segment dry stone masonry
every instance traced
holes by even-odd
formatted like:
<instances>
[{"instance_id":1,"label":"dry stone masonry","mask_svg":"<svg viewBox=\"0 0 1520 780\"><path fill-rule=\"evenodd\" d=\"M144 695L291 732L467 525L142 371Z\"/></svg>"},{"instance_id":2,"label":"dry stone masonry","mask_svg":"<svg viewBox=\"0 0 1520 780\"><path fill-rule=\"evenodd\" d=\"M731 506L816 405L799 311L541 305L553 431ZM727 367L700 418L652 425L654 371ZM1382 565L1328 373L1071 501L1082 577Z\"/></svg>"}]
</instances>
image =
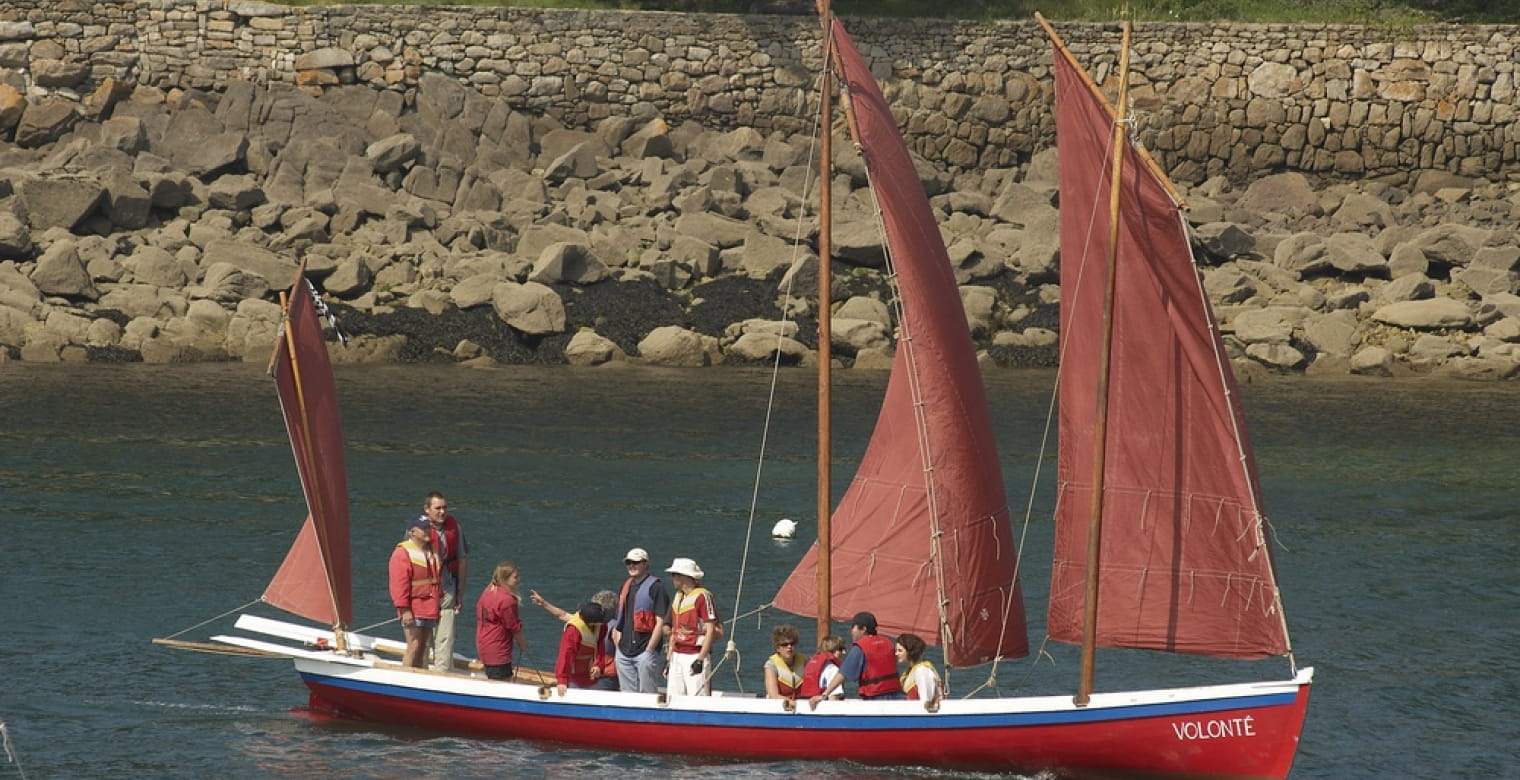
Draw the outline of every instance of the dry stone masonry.
<instances>
[{"instance_id":1,"label":"dry stone masonry","mask_svg":"<svg viewBox=\"0 0 1520 780\"><path fill-rule=\"evenodd\" d=\"M241 1L0 2L0 360L265 360L279 318L274 296L304 261L354 341L340 359L599 364L638 360L680 366L816 359L813 306L803 298L817 281L811 132L819 51L815 18L413 6L292 7ZM1390 375L1436 372L1504 379L1520 372L1520 125L1514 112L1518 28L1146 25L1136 39L1132 109L1146 144L1187 195L1205 282L1239 371ZM1051 366L1056 356L1059 251L1048 46L1033 23L849 20L901 120L948 244L972 335L989 363ZM839 143L833 320L836 353L846 365L874 369L891 364L895 323L862 165ZM1073 50L1103 84L1112 81L1118 30L1104 25L1061 25Z\"/></svg>"}]
</instances>

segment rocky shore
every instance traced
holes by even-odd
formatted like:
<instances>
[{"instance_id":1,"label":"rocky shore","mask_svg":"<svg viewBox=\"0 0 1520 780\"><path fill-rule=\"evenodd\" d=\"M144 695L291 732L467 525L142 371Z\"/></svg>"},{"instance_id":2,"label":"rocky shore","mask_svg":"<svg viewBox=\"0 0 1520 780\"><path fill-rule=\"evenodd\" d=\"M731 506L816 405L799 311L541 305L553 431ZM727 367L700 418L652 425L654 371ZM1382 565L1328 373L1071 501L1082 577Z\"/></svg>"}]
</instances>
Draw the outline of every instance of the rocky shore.
<instances>
[{"instance_id":1,"label":"rocky shore","mask_svg":"<svg viewBox=\"0 0 1520 780\"><path fill-rule=\"evenodd\" d=\"M279 321L277 295L304 261L350 344L332 351L342 361L705 365L816 361L816 219L811 139L750 129L716 131L642 112L576 128L513 109L441 75L424 73L408 93L341 84L233 84L217 93L106 83L83 100L32 99L0 83L0 360L54 362L267 360ZM1423 169L1377 180L1315 181L1291 172L1234 183L1216 177L1186 191L1204 279L1239 371L1509 378L1520 372L1520 233L1520 195L1510 186ZM1058 325L1056 159L1048 149L1018 167L951 174L920 166L962 287L968 325L987 364L1054 366ZM886 368L892 356L893 316L882 247L861 164L847 154L837 165L833 328L836 357L849 368Z\"/></svg>"}]
</instances>

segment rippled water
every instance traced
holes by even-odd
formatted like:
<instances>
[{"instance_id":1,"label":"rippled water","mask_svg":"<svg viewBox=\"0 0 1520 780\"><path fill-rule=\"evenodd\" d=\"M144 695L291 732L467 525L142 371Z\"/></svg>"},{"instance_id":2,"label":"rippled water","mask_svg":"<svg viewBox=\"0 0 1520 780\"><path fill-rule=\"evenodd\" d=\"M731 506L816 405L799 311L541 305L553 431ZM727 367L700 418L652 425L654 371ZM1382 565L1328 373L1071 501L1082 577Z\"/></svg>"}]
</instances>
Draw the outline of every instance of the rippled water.
<instances>
[{"instance_id":1,"label":"rippled water","mask_svg":"<svg viewBox=\"0 0 1520 780\"><path fill-rule=\"evenodd\" d=\"M0 494L8 536L0 592L4 681L0 704L20 765L0 763L0 777L492 777L501 776L788 777L804 772L837 778L946 773L868 768L841 763L736 763L598 753L516 742L474 741L314 720L303 715L304 691L287 662L176 652L148 643L256 599L304 515L271 383L252 365L35 367L0 363ZM1295 778L1499 777L1520 767L1520 572L1515 551L1520 545L1520 422L1516 385L1370 381L1317 381L1298 378L1245 387L1298 662L1319 670ZM659 558L694 555L727 613L765 603L806 546L766 538L774 519L791 515L812 528L812 376L796 370L782 375L746 573L739 576L769 377L758 371L413 367L340 368L353 500L358 622L385 621L384 561L404 519L430 489L446 490L475 547L474 592L495 560L522 562L524 584L565 605L621 581L620 554L639 543ZM1012 507L1022 515L1052 380L1051 373L1006 371L988 377ZM1241 675L1235 666L1119 653L1099 656L1098 687L1123 688L1141 671L1167 683L1287 676L1280 660ZM842 489L875 415L882 377L846 374L836 396L837 491ZM998 672L1004 690L1067 690L1075 676L1074 650L1055 646L1043 662L1015 661ZM1049 505L1038 497L1023 566L1034 643L1042 636ZM769 627L784 615L738 623L744 686L757 689ZM558 630L546 615L529 611L530 665L546 664ZM231 627L225 617L182 636L199 640ZM951 684L966 690L982 680L961 670Z\"/></svg>"}]
</instances>

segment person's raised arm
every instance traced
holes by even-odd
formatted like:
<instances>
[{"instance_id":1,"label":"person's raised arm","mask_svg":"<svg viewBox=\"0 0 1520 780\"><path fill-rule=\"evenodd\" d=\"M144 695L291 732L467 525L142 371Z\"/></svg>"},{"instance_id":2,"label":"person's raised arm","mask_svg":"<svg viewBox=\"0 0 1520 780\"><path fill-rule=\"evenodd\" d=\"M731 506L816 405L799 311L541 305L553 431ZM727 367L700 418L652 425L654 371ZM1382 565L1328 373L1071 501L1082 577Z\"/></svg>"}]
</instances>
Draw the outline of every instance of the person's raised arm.
<instances>
[{"instance_id":1,"label":"person's raised arm","mask_svg":"<svg viewBox=\"0 0 1520 780\"><path fill-rule=\"evenodd\" d=\"M545 609L549 614L562 621L568 621L570 617L570 613L548 601L535 591L530 589L530 600L535 604Z\"/></svg>"}]
</instances>

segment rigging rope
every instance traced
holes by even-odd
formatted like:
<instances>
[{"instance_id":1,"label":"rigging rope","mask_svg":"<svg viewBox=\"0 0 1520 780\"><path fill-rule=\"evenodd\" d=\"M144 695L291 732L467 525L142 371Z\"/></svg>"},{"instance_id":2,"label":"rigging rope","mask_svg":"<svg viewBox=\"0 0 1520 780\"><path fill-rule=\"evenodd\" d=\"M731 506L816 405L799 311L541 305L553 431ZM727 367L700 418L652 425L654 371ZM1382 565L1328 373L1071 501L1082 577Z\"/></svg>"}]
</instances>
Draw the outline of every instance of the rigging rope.
<instances>
[{"instance_id":1,"label":"rigging rope","mask_svg":"<svg viewBox=\"0 0 1520 780\"><path fill-rule=\"evenodd\" d=\"M261 602L263 599L256 599L243 605L232 609L175 633L164 638L169 639L173 639L183 634L234 613L239 612Z\"/></svg>"}]
</instances>

